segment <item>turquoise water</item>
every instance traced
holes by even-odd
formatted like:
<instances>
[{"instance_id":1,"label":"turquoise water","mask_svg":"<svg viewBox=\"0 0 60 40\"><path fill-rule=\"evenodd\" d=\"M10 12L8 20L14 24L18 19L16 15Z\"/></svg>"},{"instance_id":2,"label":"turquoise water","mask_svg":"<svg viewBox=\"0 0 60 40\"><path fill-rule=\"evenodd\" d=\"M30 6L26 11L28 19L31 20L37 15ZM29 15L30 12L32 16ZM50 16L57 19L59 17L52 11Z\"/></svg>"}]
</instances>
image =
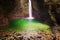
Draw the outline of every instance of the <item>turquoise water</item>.
<instances>
[{"instance_id":1,"label":"turquoise water","mask_svg":"<svg viewBox=\"0 0 60 40\"><path fill-rule=\"evenodd\" d=\"M50 26L46 24L45 24L41 21L39 21L35 20L35 19L30 21L27 19L15 19L17 20L12 20L10 21L8 26L6 26L8 27L4 29L9 30L7 29L17 30L28 30L28 31L32 30L36 31L41 30L46 30L50 31Z\"/></svg>"}]
</instances>

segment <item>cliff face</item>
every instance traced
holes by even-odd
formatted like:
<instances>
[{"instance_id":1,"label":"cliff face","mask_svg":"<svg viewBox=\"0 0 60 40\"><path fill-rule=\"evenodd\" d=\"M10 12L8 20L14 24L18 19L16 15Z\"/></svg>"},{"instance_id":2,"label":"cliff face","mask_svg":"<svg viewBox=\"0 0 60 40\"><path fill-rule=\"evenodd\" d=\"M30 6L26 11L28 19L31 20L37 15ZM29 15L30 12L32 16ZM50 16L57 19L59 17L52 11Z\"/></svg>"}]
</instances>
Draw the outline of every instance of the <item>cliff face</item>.
<instances>
[{"instance_id":1,"label":"cliff face","mask_svg":"<svg viewBox=\"0 0 60 40\"><path fill-rule=\"evenodd\" d=\"M28 0L26 0L24 1L24 0L0 0L0 2L1 4L0 4L0 25L2 26L2 25L7 25L9 20L12 20L12 19L18 19L19 18L27 17L28 16ZM57 23L60 23L60 18L59 15L60 15L59 13L60 13L60 10L59 10L60 7L59 7L60 5L59 4L60 2L59 1L48 1L48 0L32 0L32 8L33 8L33 13L32 13L33 15L37 20L41 20L44 21L45 23L47 23L47 24L51 24L51 25L54 24L54 20L51 19L51 16L53 16L53 18L55 18L55 19ZM49 2L53 3L51 4L51 9L49 9L49 6L50 5ZM53 15L50 15L49 12ZM56 6L58 6L56 7ZM49 11L49 10L51 10ZM1 24L3 24L1 25ZM56 9L56 10L55 9Z\"/></svg>"},{"instance_id":2,"label":"cliff face","mask_svg":"<svg viewBox=\"0 0 60 40\"><path fill-rule=\"evenodd\" d=\"M23 1L25 0L0 0L0 4L1 2L0 7L0 25L3 26L8 25L8 21L11 20L20 18L25 17L29 16L28 15L28 0Z\"/></svg>"}]
</instances>

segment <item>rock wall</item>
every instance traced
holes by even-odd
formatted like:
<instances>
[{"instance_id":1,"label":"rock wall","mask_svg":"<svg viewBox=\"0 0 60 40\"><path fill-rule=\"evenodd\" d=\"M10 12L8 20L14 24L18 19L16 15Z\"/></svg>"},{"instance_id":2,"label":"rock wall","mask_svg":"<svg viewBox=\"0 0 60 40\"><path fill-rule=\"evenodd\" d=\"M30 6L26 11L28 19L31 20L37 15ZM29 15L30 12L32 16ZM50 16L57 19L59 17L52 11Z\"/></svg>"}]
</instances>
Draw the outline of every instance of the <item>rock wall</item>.
<instances>
[{"instance_id":1,"label":"rock wall","mask_svg":"<svg viewBox=\"0 0 60 40\"><path fill-rule=\"evenodd\" d=\"M26 0L24 1L24 0L0 0L0 2L1 4L0 4L0 19L1 21L0 21L0 24L4 24L5 25L5 24L8 24L8 22L9 20L12 20L12 19L25 18L25 17L28 17L28 0ZM32 13L34 18L35 17L37 20L41 20L44 21L46 24L49 24L49 25L54 25L54 20L51 19L51 15L50 16L48 11L49 10L49 6L50 5L49 2L51 2L52 3L51 14L52 14L52 16L54 17L57 23L57 24L60 24L60 17L59 16L60 14L59 13L60 13L60 10L59 9L60 7L59 6L60 6L60 1L49 1L49 0L32 0L32 8L33 8L33 11ZM3 20L7 23L4 24ZM5 20L8 20L8 21L5 21ZM56 9L56 10L55 9ZM54 11L55 10L55 11Z\"/></svg>"}]
</instances>

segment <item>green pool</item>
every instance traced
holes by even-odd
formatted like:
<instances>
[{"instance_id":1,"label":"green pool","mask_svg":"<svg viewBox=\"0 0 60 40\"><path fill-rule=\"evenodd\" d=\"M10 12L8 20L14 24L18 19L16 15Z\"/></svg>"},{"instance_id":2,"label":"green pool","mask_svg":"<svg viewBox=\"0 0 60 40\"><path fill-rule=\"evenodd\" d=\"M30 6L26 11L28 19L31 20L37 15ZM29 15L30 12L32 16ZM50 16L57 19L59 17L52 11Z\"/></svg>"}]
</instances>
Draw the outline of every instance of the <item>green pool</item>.
<instances>
[{"instance_id":1,"label":"green pool","mask_svg":"<svg viewBox=\"0 0 60 40\"><path fill-rule=\"evenodd\" d=\"M12 20L10 21L8 26L6 26L8 27L4 29L9 30L7 29L17 30L21 30L25 31L24 30L28 31L32 30L31 31L33 30L36 31L43 30L50 31L50 26L46 24L45 25L42 21L38 21L34 19L33 20L23 19L15 19L17 20Z\"/></svg>"}]
</instances>

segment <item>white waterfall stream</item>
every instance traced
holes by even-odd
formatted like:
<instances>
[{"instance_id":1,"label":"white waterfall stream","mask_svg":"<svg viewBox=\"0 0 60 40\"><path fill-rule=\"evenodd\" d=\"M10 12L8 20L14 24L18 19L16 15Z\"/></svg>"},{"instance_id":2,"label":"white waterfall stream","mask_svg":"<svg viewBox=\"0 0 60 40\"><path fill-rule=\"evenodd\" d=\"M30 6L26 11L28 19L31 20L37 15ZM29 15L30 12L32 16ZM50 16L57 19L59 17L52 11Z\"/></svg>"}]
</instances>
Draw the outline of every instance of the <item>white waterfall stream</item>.
<instances>
[{"instance_id":1,"label":"white waterfall stream","mask_svg":"<svg viewBox=\"0 0 60 40\"><path fill-rule=\"evenodd\" d=\"M34 19L32 16L32 4L31 0L29 0L28 4L29 10L29 17L26 19Z\"/></svg>"}]
</instances>

